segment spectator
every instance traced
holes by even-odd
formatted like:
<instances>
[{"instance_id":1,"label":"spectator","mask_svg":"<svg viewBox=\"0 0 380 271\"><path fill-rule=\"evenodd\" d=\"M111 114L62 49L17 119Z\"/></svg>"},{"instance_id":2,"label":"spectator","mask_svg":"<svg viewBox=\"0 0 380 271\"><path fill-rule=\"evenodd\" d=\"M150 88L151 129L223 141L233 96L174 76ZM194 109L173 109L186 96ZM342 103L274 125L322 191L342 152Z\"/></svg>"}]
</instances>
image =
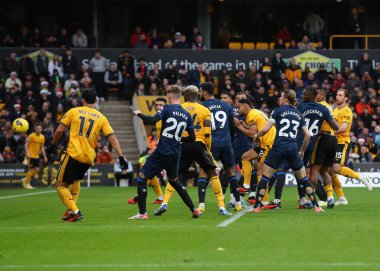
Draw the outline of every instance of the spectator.
<instances>
[{"instance_id":1,"label":"spectator","mask_svg":"<svg viewBox=\"0 0 380 271\"><path fill-rule=\"evenodd\" d=\"M184 86L188 86L190 84L191 78L189 72L187 70L185 65L181 65L178 71L177 80L180 80Z\"/></svg>"},{"instance_id":2,"label":"spectator","mask_svg":"<svg viewBox=\"0 0 380 271\"><path fill-rule=\"evenodd\" d=\"M174 47L176 47L176 45L179 41L180 43L181 37L181 33L180 32L176 32L174 36Z\"/></svg>"},{"instance_id":3,"label":"spectator","mask_svg":"<svg viewBox=\"0 0 380 271\"><path fill-rule=\"evenodd\" d=\"M11 88L15 87L19 90L21 90L22 84L21 80L18 78L17 74L18 73L14 71L10 73L10 77L6 79L5 84L5 89L8 93L9 92Z\"/></svg>"},{"instance_id":4,"label":"spectator","mask_svg":"<svg viewBox=\"0 0 380 271\"><path fill-rule=\"evenodd\" d=\"M150 45L150 41L149 41L147 36L145 35L147 34L142 33L139 37L138 41L135 44L135 48L142 49L148 49Z\"/></svg>"},{"instance_id":5,"label":"spectator","mask_svg":"<svg viewBox=\"0 0 380 271\"><path fill-rule=\"evenodd\" d=\"M333 88L331 89L335 92L340 88L342 88L342 84L346 85L345 81L345 78L343 77L341 73L337 73L336 77L333 83Z\"/></svg>"},{"instance_id":6,"label":"spectator","mask_svg":"<svg viewBox=\"0 0 380 271\"><path fill-rule=\"evenodd\" d=\"M119 58L118 62L118 66L122 73L123 79L123 84L124 88L123 91L123 95L127 100L131 101L134 88L135 79L134 76L135 71L134 62L134 57L130 54L128 50L124 50L123 53Z\"/></svg>"},{"instance_id":7,"label":"spectator","mask_svg":"<svg viewBox=\"0 0 380 271\"><path fill-rule=\"evenodd\" d=\"M323 30L324 26L324 22L320 15L316 13L312 10L309 15L306 18L303 24L303 28L308 34L312 42L317 42L321 41L321 31Z\"/></svg>"},{"instance_id":8,"label":"spectator","mask_svg":"<svg viewBox=\"0 0 380 271\"><path fill-rule=\"evenodd\" d=\"M361 79L361 88L367 91L369 89L373 89L375 87L375 83L373 79L371 77L368 71L365 71L362 78Z\"/></svg>"},{"instance_id":9,"label":"spectator","mask_svg":"<svg viewBox=\"0 0 380 271\"><path fill-rule=\"evenodd\" d=\"M169 39L165 41L163 48L166 49L170 49L174 48L174 45L171 39Z\"/></svg>"},{"instance_id":10,"label":"spectator","mask_svg":"<svg viewBox=\"0 0 380 271\"><path fill-rule=\"evenodd\" d=\"M35 47L39 47L43 46L42 34L41 33L39 28L37 27L36 26L33 30L32 35L32 46Z\"/></svg>"},{"instance_id":11,"label":"spectator","mask_svg":"<svg viewBox=\"0 0 380 271\"><path fill-rule=\"evenodd\" d=\"M15 52L11 52L9 56L10 57L5 58L5 59L3 63L3 70L5 74L5 76L9 76L12 71L18 71L19 69L19 64L17 61L17 55Z\"/></svg>"},{"instance_id":12,"label":"spectator","mask_svg":"<svg viewBox=\"0 0 380 271\"><path fill-rule=\"evenodd\" d=\"M302 50L313 50L315 49L313 45L310 41L308 36L306 35L304 35L303 38L299 44L299 49Z\"/></svg>"},{"instance_id":13,"label":"spectator","mask_svg":"<svg viewBox=\"0 0 380 271\"><path fill-rule=\"evenodd\" d=\"M358 75L360 78L363 77L365 72L368 72L371 76L373 73L372 62L369 57L369 53L365 52L358 61L356 68L356 71Z\"/></svg>"},{"instance_id":14,"label":"spectator","mask_svg":"<svg viewBox=\"0 0 380 271\"><path fill-rule=\"evenodd\" d=\"M108 100L108 90L106 93L104 90L104 75L106 71L108 68L108 63L106 58L102 56L100 51L96 50L93 57L90 61L90 65L89 66L92 73L95 88L98 96L102 101L107 100Z\"/></svg>"},{"instance_id":15,"label":"spectator","mask_svg":"<svg viewBox=\"0 0 380 271\"><path fill-rule=\"evenodd\" d=\"M52 77L53 75L53 71L56 70L58 74L62 79L63 77L63 66L59 56L56 54L54 54L53 57L53 59L49 61L48 68L49 72L49 76Z\"/></svg>"},{"instance_id":16,"label":"spectator","mask_svg":"<svg viewBox=\"0 0 380 271\"><path fill-rule=\"evenodd\" d=\"M148 72L146 60L144 57L143 57L138 60L139 64L137 70L136 68L136 72L140 73L142 79L145 80L147 77Z\"/></svg>"},{"instance_id":17,"label":"spectator","mask_svg":"<svg viewBox=\"0 0 380 271\"><path fill-rule=\"evenodd\" d=\"M152 128L150 135L148 137L148 141L149 147L152 151L153 150L156 148L158 141L157 132L156 128Z\"/></svg>"},{"instance_id":18,"label":"spectator","mask_svg":"<svg viewBox=\"0 0 380 271\"><path fill-rule=\"evenodd\" d=\"M355 73L353 72L351 72L346 83L347 85L348 91L349 89L351 93L355 91L353 90L357 87L361 87L361 83L359 79L357 78Z\"/></svg>"},{"instance_id":19,"label":"spectator","mask_svg":"<svg viewBox=\"0 0 380 271\"><path fill-rule=\"evenodd\" d=\"M21 54L20 62L19 63L21 80L22 78L24 81L27 74L33 74L35 70L34 69L34 61L31 59L26 51L23 51Z\"/></svg>"},{"instance_id":20,"label":"spectator","mask_svg":"<svg viewBox=\"0 0 380 271\"><path fill-rule=\"evenodd\" d=\"M282 54L280 52L276 52L272 60L272 78L276 81L280 80L280 78L281 74L285 73L286 67L286 65L282 58Z\"/></svg>"},{"instance_id":21,"label":"spectator","mask_svg":"<svg viewBox=\"0 0 380 271\"><path fill-rule=\"evenodd\" d=\"M123 83L122 73L118 70L117 69L117 65L115 62L111 62L109 66L109 70L106 71L104 77L104 81L106 85L106 90L107 94L104 95L108 98L108 93L110 89L116 89L120 99L121 101L122 95L122 81Z\"/></svg>"},{"instance_id":22,"label":"spectator","mask_svg":"<svg viewBox=\"0 0 380 271\"><path fill-rule=\"evenodd\" d=\"M287 80L289 80L292 85L295 79L296 78L301 79L302 77L302 73L301 69L297 64L294 58L291 58L290 63L288 67L285 71L285 73Z\"/></svg>"},{"instance_id":23,"label":"spectator","mask_svg":"<svg viewBox=\"0 0 380 271\"><path fill-rule=\"evenodd\" d=\"M169 80L169 84L175 84L177 80L177 73L175 69L173 64L171 63L169 63L164 73L164 77Z\"/></svg>"},{"instance_id":24,"label":"spectator","mask_svg":"<svg viewBox=\"0 0 380 271\"><path fill-rule=\"evenodd\" d=\"M370 114L371 114L371 108L367 102L366 103L366 99L367 98L363 97L359 100L361 101L355 105L355 110L359 117L360 116L364 113L365 108L367 109Z\"/></svg>"},{"instance_id":25,"label":"spectator","mask_svg":"<svg viewBox=\"0 0 380 271\"><path fill-rule=\"evenodd\" d=\"M153 28L150 35L151 45L150 43L151 48L155 49L159 49L162 48L163 44L163 40L157 29L158 28Z\"/></svg>"},{"instance_id":26,"label":"spectator","mask_svg":"<svg viewBox=\"0 0 380 271\"><path fill-rule=\"evenodd\" d=\"M181 33L180 40L175 44L175 48L180 49L190 49L190 46L188 42L187 41L186 35L182 34Z\"/></svg>"},{"instance_id":27,"label":"spectator","mask_svg":"<svg viewBox=\"0 0 380 271\"><path fill-rule=\"evenodd\" d=\"M57 39L54 34L51 33L47 38L45 44L46 47L51 48L58 47Z\"/></svg>"},{"instance_id":28,"label":"spectator","mask_svg":"<svg viewBox=\"0 0 380 271\"><path fill-rule=\"evenodd\" d=\"M298 50L300 49L295 40L291 40L290 44L287 49L291 49Z\"/></svg>"},{"instance_id":29,"label":"spectator","mask_svg":"<svg viewBox=\"0 0 380 271\"><path fill-rule=\"evenodd\" d=\"M315 74L315 78L320 86L321 85L322 85L325 80L329 81L329 74L326 69L325 65L322 62L319 67L317 72Z\"/></svg>"},{"instance_id":30,"label":"spectator","mask_svg":"<svg viewBox=\"0 0 380 271\"><path fill-rule=\"evenodd\" d=\"M364 146L360 146L359 157L359 161L362 162L366 163L371 162L373 161L372 156L368 151L368 150L367 146L363 145Z\"/></svg>"},{"instance_id":31,"label":"spectator","mask_svg":"<svg viewBox=\"0 0 380 271\"><path fill-rule=\"evenodd\" d=\"M76 79L76 75L73 73L71 73L69 78L65 81L64 87L64 91L67 92L68 92L70 87L78 87L79 85L78 81Z\"/></svg>"},{"instance_id":32,"label":"spectator","mask_svg":"<svg viewBox=\"0 0 380 271\"><path fill-rule=\"evenodd\" d=\"M374 139L374 135L373 133L369 133L367 139L367 146L369 150L370 153L374 156L378 153L379 147L375 144Z\"/></svg>"},{"instance_id":33,"label":"spectator","mask_svg":"<svg viewBox=\"0 0 380 271\"><path fill-rule=\"evenodd\" d=\"M140 39L141 34L143 33L141 28L140 26L136 26L135 29L135 31L132 35L130 40L130 44L131 48L134 48L136 44Z\"/></svg>"},{"instance_id":34,"label":"spectator","mask_svg":"<svg viewBox=\"0 0 380 271\"><path fill-rule=\"evenodd\" d=\"M272 71L272 64L268 56L265 56L260 66L260 72L263 76L266 79L270 78Z\"/></svg>"},{"instance_id":35,"label":"spectator","mask_svg":"<svg viewBox=\"0 0 380 271\"><path fill-rule=\"evenodd\" d=\"M74 47L80 48L84 48L88 47L88 42L86 34L85 34L81 28L78 28L76 32L73 34L72 39L72 43Z\"/></svg>"},{"instance_id":36,"label":"spectator","mask_svg":"<svg viewBox=\"0 0 380 271\"><path fill-rule=\"evenodd\" d=\"M118 159L116 159L114 165L114 174L116 185L118 188L120 185L120 180L123 179L127 179L128 181L128 186L132 186L133 172L134 174L132 164L130 161L127 161L128 165L128 167L126 171L122 171L120 164Z\"/></svg>"},{"instance_id":37,"label":"spectator","mask_svg":"<svg viewBox=\"0 0 380 271\"><path fill-rule=\"evenodd\" d=\"M2 42L2 46L5 47L12 47L16 46L15 42L11 35L10 34L6 34L3 39Z\"/></svg>"},{"instance_id":38,"label":"spectator","mask_svg":"<svg viewBox=\"0 0 380 271\"><path fill-rule=\"evenodd\" d=\"M15 154L11 149L9 146L6 146L3 151L1 156L4 163L16 163L17 161L16 155Z\"/></svg>"},{"instance_id":39,"label":"spectator","mask_svg":"<svg viewBox=\"0 0 380 271\"><path fill-rule=\"evenodd\" d=\"M46 77L47 79L49 72L48 68L49 66L49 59L47 55L46 56L46 51L43 47L39 50L39 54L37 56L35 64L35 70L36 74L40 77Z\"/></svg>"},{"instance_id":40,"label":"spectator","mask_svg":"<svg viewBox=\"0 0 380 271\"><path fill-rule=\"evenodd\" d=\"M192 45L192 49L195 50L205 50L206 48L206 46L204 42L203 41L203 36L201 35L197 35L195 40Z\"/></svg>"},{"instance_id":41,"label":"spectator","mask_svg":"<svg viewBox=\"0 0 380 271\"><path fill-rule=\"evenodd\" d=\"M18 46L23 47L30 47L32 45L32 41L30 36L29 33L28 28L26 26L22 26L20 31L20 35L18 41Z\"/></svg>"},{"instance_id":42,"label":"spectator","mask_svg":"<svg viewBox=\"0 0 380 271\"><path fill-rule=\"evenodd\" d=\"M109 164L114 162L114 159L111 152L110 153L109 149L107 145L104 145L101 152L97 154L96 159L96 163L99 164Z\"/></svg>"},{"instance_id":43,"label":"spectator","mask_svg":"<svg viewBox=\"0 0 380 271\"><path fill-rule=\"evenodd\" d=\"M361 16L359 16L358 11L356 8L353 8L351 14L351 15L349 18L349 25L348 23L349 28L349 32L354 35L363 34L365 29L364 24L364 22ZM356 49L361 48L363 47L361 38L354 38L353 41L352 48Z\"/></svg>"},{"instance_id":44,"label":"spectator","mask_svg":"<svg viewBox=\"0 0 380 271\"><path fill-rule=\"evenodd\" d=\"M215 80L211 71L209 70L211 69L206 68L205 71L205 81L208 82L212 82L214 85L215 81Z\"/></svg>"},{"instance_id":45,"label":"spectator","mask_svg":"<svg viewBox=\"0 0 380 271\"><path fill-rule=\"evenodd\" d=\"M77 59L75 55L73 55L73 53L70 47L67 47L65 51L65 54L62 59L63 76L64 80L68 79L69 75L71 74L75 74L78 72L79 64Z\"/></svg>"},{"instance_id":46,"label":"spectator","mask_svg":"<svg viewBox=\"0 0 380 271\"><path fill-rule=\"evenodd\" d=\"M192 71L191 80L192 80L191 84L193 84L197 86L201 83L205 82L205 74L203 70L203 64L201 63L199 63L197 67L197 69Z\"/></svg>"},{"instance_id":47,"label":"spectator","mask_svg":"<svg viewBox=\"0 0 380 271\"><path fill-rule=\"evenodd\" d=\"M62 28L57 38L57 45L62 48L65 49L69 48L71 46L72 42L72 38L70 37L66 28Z\"/></svg>"},{"instance_id":48,"label":"spectator","mask_svg":"<svg viewBox=\"0 0 380 271\"><path fill-rule=\"evenodd\" d=\"M277 38L277 39L273 48L274 49L278 50L282 49L286 49L286 47L282 38Z\"/></svg>"}]
</instances>

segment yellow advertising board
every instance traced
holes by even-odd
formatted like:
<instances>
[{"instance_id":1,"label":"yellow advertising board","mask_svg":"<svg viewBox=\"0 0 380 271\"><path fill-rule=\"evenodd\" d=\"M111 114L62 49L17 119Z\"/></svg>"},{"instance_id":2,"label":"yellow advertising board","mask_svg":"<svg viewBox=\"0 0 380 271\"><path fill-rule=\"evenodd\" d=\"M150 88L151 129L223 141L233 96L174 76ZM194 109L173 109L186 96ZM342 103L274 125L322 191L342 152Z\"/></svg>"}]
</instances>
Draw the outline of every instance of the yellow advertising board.
<instances>
[{"instance_id":1,"label":"yellow advertising board","mask_svg":"<svg viewBox=\"0 0 380 271\"><path fill-rule=\"evenodd\" d=\"M301 67L302 71L304 71L306 67L309 67L311 72L315 72L318 71L319 67L323 65L329 73L330 72L331 72L333 68L337 68L339 72L341 68L341 60L338 58L335 59L324 56L313 51L307 51L305 52L297 55L293 57L298 65ZM290 60L290 58L284 61L288 64Z\"/></svg>"},{"instance_id":2,"label":"yellow advertising board","mask_svg":"<svg viewBox=\"0 0 380 271\"><path fill-rule=\"evenodd\" d=\"M137 96L137 102L139 110L144 114L149 115L153 115L157 112L156 111L154 104L154 100L159 97L162 97L166 99L166 96ZM181 98L181 102L184 102L183 97Z\"/></svg>"}]
</instances>

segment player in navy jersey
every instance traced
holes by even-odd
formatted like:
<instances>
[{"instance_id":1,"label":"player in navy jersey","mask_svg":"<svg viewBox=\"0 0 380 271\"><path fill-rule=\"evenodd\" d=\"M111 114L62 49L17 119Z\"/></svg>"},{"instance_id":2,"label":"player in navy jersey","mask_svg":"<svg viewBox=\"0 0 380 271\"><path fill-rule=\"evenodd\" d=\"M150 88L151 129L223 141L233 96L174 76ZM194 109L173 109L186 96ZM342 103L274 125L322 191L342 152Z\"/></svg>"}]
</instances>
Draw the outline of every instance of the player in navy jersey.
<instances>
[{"instance_id":1,"label":"player in navy jersey","mask_svg":"<svg viewBox=\"0 0 380 271\"><path fill-rule=\"evenodd\" d=\"M147 219L146 207L147 189L147 180L151 179L165 169L170 183L177 192L193 214L193 218L199 218L200 212L195 207L184 186L178 182L178 172L181 149L181 142L195 142L195 135L192 117L188 112L181 107L180 101L182 90L176 86L172 86L167 92L167 97L169 104L164 106L162 110L157 112L155 116L147 116L143 114L138 109L132 113L141 118L146 124L154 124L161 120L162 124L160 139L156 149L153 154L149 156L141 170L137 179L138 183L137 185L139 213L128 219ZM183 131L188 131L189 137L182 137Z\"/></svg>"},{"instance_id":2,"label":"player in navy jersey","mask_svg":"<svg viewBox=\"0 0 380 271\"><path fill-rule=\"evenodd\" d=\"M233 134L234 122L234 115L232 109L226 102L215 99L214 94L214 84L210 82L200 84L201 100L204 100L203 105L211 111L212 117L211 116L212 124L212 142L211 151L213 156L216 161L221 161L227 176L231 192L235 199L235 210L239 211L243 208L241 204L238 189L238 182L234 170L234 166L235 164L233 151L231 134Z\"/></svg>"},{"instance_id":3,"label":"player in navy jersey","mask_svg":"<svg viewBox=\"0 0 380 271\"><path fill-rule=\"evenodd\" d=\"M337 130L339 127L328 108L319 103L316 103L317 88L312 87L307 87L302 94L302 102L298 104L297 109L301 112L311 136L311 138L304 155L303 160L303 164L307 169L310 165L310 158L315 146L318 136L320 133L323 122L326 121L332 129ZM317 187L317 183L313 184L319 199L325 201L327 198L326 194L322 185ZM297 207L301 209L307 208L305 191L299 187L300 205ZM297 145L299 150L301 149L304 139L303 133L298 133L296 139ZM279 167L279 172L285 172L289 170L289 165L285 159ZM280 198L276 197L273 203L279 205L280 205ZM281 186L276 186L276 189L282 189L283 185ZM281 196L280 192L276 193ZM271 187L272 183L268 185Z\"/></svg>"},{"instance_id":4,"label":"player in navy jersey","mask_svg":"<svg viewBox=\"0 0 380 271\"><path fill-rule=\"evenodd\" d=\"M264 136L270 129L274 125L276 125L276 137L272 148L266 158L261 181L258 185L256 201L254 207L250 212L257 213L261 212L261 202L264 196L269 180L279 167L283 159L285 159L294 173L297 181L301 184L301 188L304 188L312 203L315 212L324 212L318 204L312 187L306 175L305 168L301 157L303 157L306 149L311 137L302 114L295 108L296 100L296 94L293 90L287 89L281 93L279 104L281 106L273 110L269 120L264 127L255 135L254 139L255 143L260 141L260 137ZM297 134L302 131L304 138L300 151L296 142Z\"/></svg>"}]
</instances>

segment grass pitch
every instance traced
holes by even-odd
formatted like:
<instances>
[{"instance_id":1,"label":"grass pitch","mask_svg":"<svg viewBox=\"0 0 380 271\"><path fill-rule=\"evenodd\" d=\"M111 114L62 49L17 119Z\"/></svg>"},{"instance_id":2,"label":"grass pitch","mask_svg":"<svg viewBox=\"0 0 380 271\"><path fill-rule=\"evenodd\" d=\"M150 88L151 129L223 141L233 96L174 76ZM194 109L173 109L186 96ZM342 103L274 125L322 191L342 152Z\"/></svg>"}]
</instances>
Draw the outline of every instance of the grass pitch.
<instances>
[{"instance_id":1,"label":"grass pitch","mask_svg":"<svg viewBox=\"0 0 380 271\"><path fill-rule=\"evenodd\" d=\"M191 214L177 195L173 196L167 213L160 217L153 217L152 212L158 206L149 204L154 198L153 190L149 189L148 200L149 221L129 221L128 217L137 213L137 205L127 205L127 199L136 193L136 188L123 188L104 187L83 189L78 204L84 215L84 221L77 223L66 223L59 220L65 209L53 189L37 189L29 191L18 189L0 190L0 270L240 270L244 269L281 270L380 270L380 224L378 204L380 190L376 189L370 193L364 188L344 189L349 202L349 206L338 206L321 214L315 214L310 210L296 210L296 188L285 188L282 209L263 211L258 215L247 213L225 228L216 227L228 218L219 216L214 197L210 188L207 195L206 212L197 220L191 219ZM192 199L197 200L197 192L195 188L189 188ZM19 197L18 194L33 194Z\"/></svg>"}]
</instances>

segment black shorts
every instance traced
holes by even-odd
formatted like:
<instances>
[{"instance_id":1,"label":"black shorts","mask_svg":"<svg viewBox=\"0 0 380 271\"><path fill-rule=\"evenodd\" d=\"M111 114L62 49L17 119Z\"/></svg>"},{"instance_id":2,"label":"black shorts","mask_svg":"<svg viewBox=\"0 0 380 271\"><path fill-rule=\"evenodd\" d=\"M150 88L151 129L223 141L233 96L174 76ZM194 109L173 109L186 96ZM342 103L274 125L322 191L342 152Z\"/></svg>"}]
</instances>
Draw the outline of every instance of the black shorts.
<instances>
[{"instance_id":1,"label":"black shorts","mask_svg":"<svg viewBox=\"0 0 380 271\"><path fill-rule=\"evenodd\" d=\"M74 181L78 181L83 180L84 176L87 171L91 166L91 165L83 163L80 162L72 158L66 153L60 165L57 175L57 182L59 183L63 182L67 184L73 184Z\"/></svg>"},{"instance_id":2,"label":"black shorts","mask_svg":"<svg viewBox=\"0 0 380 271\"><path fill-rule=\"evenodd\" d=\"M28 166L30 169L33 168L39 168L40 166L40 159L38 158L29 158L29 161Z\"/></svg>"},{"instance_id":3,"label":"black shorts","mask_svg":"<svg viewBox=\"0 0 380 271\"><path fill-rule=\"evenodd\" d=\"M271 148L268 146L263 147L265 148L261 147L258 147L257 146L253 147L254 150L258 155L257 161L263 163L264 163L265 160L268 155L269 152Z\"/></svg>"},{"instance_id":4,"label":"black shorts","mask_svg":"<svg viewBox=\"0 0 380 271\"><path fill-rule=\"evenodd\" d=\"M211 154L207 149L205 145L201 142L195 141L197 142L185 143L187 142L181 144L181 153L179 169L179 174L187 173L188 169L194 160L202 169L206 171L211 169L215 169L217 167Z\"/></svg>"},{"instance_id":5,"label":"black shorts","mask_svg":"<svg viewBox=\"0 0 380 271\"><path fill-rule=\"evenodd\" d=\"M343 144L338 144L337 146L335 158L334 163L339 164L343 166L345 165L345 163L348 159L351 148L351 143L346 142Z\"/></svg>"},{"instance_id":6,"label":"black shorts","mask_svg":"<svg viewBox=\"0 0 380 271\"><path fill-rule=\"evenodd\" d=\"M311 158L311 165L322 165L330 167L333 165L336 156L337 148L337 140L335 136L328 134L326 134L322 133L318 138L314 149Z\"/></svg>"}]
</instances>

